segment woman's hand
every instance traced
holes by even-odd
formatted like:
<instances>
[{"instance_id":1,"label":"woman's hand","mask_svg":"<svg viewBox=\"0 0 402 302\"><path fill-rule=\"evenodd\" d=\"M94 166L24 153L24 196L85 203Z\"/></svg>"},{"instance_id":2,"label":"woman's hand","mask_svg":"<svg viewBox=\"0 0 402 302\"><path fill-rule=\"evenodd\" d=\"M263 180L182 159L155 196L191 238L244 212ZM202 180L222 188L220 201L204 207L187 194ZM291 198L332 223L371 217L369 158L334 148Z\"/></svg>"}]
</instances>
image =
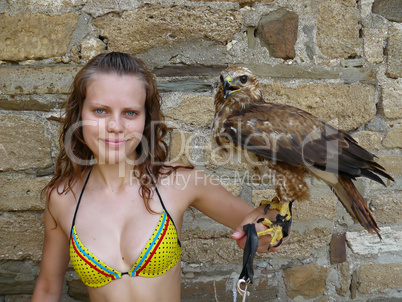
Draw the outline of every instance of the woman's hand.
<instances>
[{"instance_id":1,"label":"woman's hand","mask_svg":"<svg viewBox=\"0 0 402 302\"><path fill-rule=\"evenodd\" d=\"M262 224L257 222L260 218L267 218L272 221L276 221L276 216L279 212L275 210L268 210L266 214L264 212L265 206L259 206L245 216L244 220L241 223L235 230L235 232L230 237L236 240L239 247L244 249L247 237L243 229L243 226L251 223L255 223L257 232L262 231L268 228ZM260 237L259 238L258 243L258 247L257 252L260 253L274 252L279 250L281 246L275 247L277 243L275 242L273 247L268 250L270 243L271 239L272 239L270 235L265 235Z\"/></svg>"}]
</instances>

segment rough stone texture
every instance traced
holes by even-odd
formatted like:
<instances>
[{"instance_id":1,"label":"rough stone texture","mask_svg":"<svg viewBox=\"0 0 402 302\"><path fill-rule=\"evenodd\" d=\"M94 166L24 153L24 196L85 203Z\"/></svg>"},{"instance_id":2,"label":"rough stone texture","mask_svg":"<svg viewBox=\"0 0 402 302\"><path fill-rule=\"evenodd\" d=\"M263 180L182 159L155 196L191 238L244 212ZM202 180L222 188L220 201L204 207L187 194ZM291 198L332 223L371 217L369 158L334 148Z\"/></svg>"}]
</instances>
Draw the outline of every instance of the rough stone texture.
<instances>
[{"instance_id":1,"label":"rough stone texture","mask_svg":"<svg viewBox=\"0 0 402 302\"><path fill-rule=\"evenodd\" d=\"M169 119L182 121L186 123L200 126L205 127L211 126L213 121L214 113L214 98L205 96L189 96L185 97L179 106L166 112L165 116Z\"/></svg>"},{"instance_id":2,"label":"rough stone texture","mask_svg":"<svg viewBox=\"0 0 402 302\"><path fill-rule=\"evenodd\" d=\"M295 202L292 207L294 220L299 221L306 221L316 219L325 219L332 220L336 219L336 207L337 199L334 194L321 194L318 196L311 196L309 200L304 201L300 202Z\"/></svg>"},{"instance_id":3,"label":"rough stone texture","mask_svg":"<svg viewBox=\"0 0 402 302\"><path fill-rule=\"evenodd\" d=\"M391 78L402 78L402 29L398 27L394 26L389 28L389 35L387 47L388 61L387 76Z\"/></svg>"},{"instance_id":4,"label":"rough stone texture","mask_svg":"<svg viewBox=\"0 0 402 302\"><path fill-rule=\"evenodd\" d=\"M12 212L2 212L0 215L0 260L16 260L29 259L35 261L39 261L41 256L43 237L43 224L41 221L42 214L38 214L27 212L14 213Z\"/></svg>"},{"instance_id":5,"label":"rough stone texture","mask_svg":"<svg viewBox=\"0 0 402 302\"><path fill-rule=\"evenodd\" d=\"M112 14L94 19L93 24L102 29L102 35L109 40L108 49L113 50L125 51L131 53L141 53L157 45L167 45L173 43L191 39L205 39L217 41L224 43L229 41L235 33L240 30L240 20L241 16L239 12L213 10L208 8L198 7L183 7L178 6L165 8L159 7L147 7L123 13L122 17L118 17Z\"/></svg>"},{"instance_id":6,"label":"rough stone texture","mask_svg":"<svg viewBox=\"0 0 402 302\"><path fill-rule=\"evenodd\" d=\"M81 59L87 61L91 59L95 56L101 53L106 49L106 45L99 39L93 37L89 37L82 41L80 46L81 48Z\"/></svg>"},{"instance_id":7,"label":"rough stone texture","mask_svg":"<svg viewBox=\"0 0 402 302\"><path fill-rule=\"evenodd\" d=\"M60 108L62 103L66 98L62 95L16 95L4 95L0 94L0 109L12 110L16 110L27 111L25 110L34 111L50 111L57 108Z\"/></svg>"},{"instance_id":8,"label":"rough stone texture","mask_svg":"<svg viewBox=\"0 0 402 302\"><path fill-rule=\"evenodd\" d=\"M89 302L89 296L87 288L84 283L80 280L73 280L69 282L68 283L68 292L69 296L75 299L80 301L84 301Z\"/></svg>"},{"instance_id":9,"label":"rough stone texture","mask_svg":"<svg viewBox=\"0 0 402 302\"><path fill-rule=\"evenodd\" d=\"M35 67L31 66L27 67L4 67L0 68L0 94L9 94L13 95L26 94L55 94L68 93L74 78L81 67L65 65L67 66L59 65L61 66L55 66Z\"/></svg>"},{"instance_id":10,"label":"rough stone texture","mask_svg":"<svg viewBox=\"0 0 402 302\"><path fill-rule=\"evenodd\" d=\"M330 258L331 264L340 263L342 263L346 261L346 234L344 233L334 233L331 240L330 247Z\"/></svg>"},{"instance_id":11,"label":"rough stone texture","mask_svg":"<svg viewBox=\"0 0 402 302\"><path fill-rule=\"evenodd\" d=\"M373 64L378 63L383 63L384 34L384 30L376 28L363 28L364 48L364 54L368 62Z\"/></svg>"},{"instance_id":12,"label":"rough stone texture","mask_svg":"<svg viewBox=\"0 0 402 302\"><path fill-rule=\"evenodd\" d=\"M300 79L338 79L342 80L346 83L361 82L361 83L376 84L376 77L375 70L371 68L355 68L351 67L347 68L338 67L291 65L278 65L272 66L263 64L259 65L251 64L241 64L241 65L249 68L256 76L261 77Z\"/></svg>"},{"instance_id":13,"label":"rough stone texture","mask_svg":"<svg viewBox=\"0 0 402 302\"><path fill-rule=\"evenodd\" d=\"M382 102L384 113L384 115L388 118L394 119L398 118L402 118L402 80L401 78L394 80L388 81L382 85Z\"/></svg>"},{"instance_id":14,"label":"rough stone texture","mask_svg":"<svg viewBox=\"0 0 402 302\"><path fill-rule=\"evenodd\" d=\"M15 16L10 16L6 14L0 14L0 60L16 61L20 61L28 59L41 59L65 55L68 50L69 44L78 21L78 15L72 13L59 16L50 16L39 14L21 13Z\"/></svg>"},{"instance_id":15,"label":"rough stone texture","mask_svg":"<svg viewBox=\"0 0 402 302\"><path fill-rule=\"evenodd\" d=\"M276 82L269 85L262 85L262 91L266 100L270 102L285 104L300 108L316 116L331 122L339 128L347 131L357 128L372 120L376 113L376 108L374 98L374 88L352 85L309 84L301 84L295 88L291 87L286 87L283 83Z\"/></svg>"},{"instance_id":16,"label":"rough stone texture","mask_svg":"<svg viewBox=\"0 0 402 302\"><path fill-rule=\"evenodd\" d=\"M170 150L170 161L173 162L178 162L182 163L186 165L189 165L191 160L191 148L189 144L190 143L191 133L187 132L181 132L175 131L171 133Z\"/></svg>"},{"instance_id":17,"label":"rough stone texture","mask_svg":"<svg viewBox=\"0 0 402 302\"><path fill-rule=\"evenodd\" d=\"M31 118L27 118L14 115L8 116L1 116L0 123L0 127L3 131L0 131L0 171L14 171L30 169L37 169L46 168L51 165L51 141L46 135L44 125Z\"/></svg>"},{"instance_id":18,"label":"rough stone texture","mask_svg":"<svg viewBox=\"0 0 402 302\"><path fill-rule=\"evenodd\" d=\"M100 1L85 1L86 3L84 7L83 6L83 11L90 15L94 17L98 17L106 14L112 12L116 12L129 10L133 10L141 5L141 1L137 0L120 0L116 2L115 0L104 0Z\"/></svg>"},{"instance_id":19,"label":"rough stone texture","mask_svg":"<svg viewBox=\"0 0 402 302\"><path fill-rule=\"evenodd\" d=\"M402 231L398 230L391 229L390 227L381 227L380 233L382 237L382 241L375 234L371 234L366 231L354 232L347 232L346 237L348 245L355 254L366 255L378 255L382 253L386 253L391 254L396 253L401 250L402 246Z\"/></svg>"},{"instance_id":20,"label":"rough stone texture","mask_svg":"<svg viewBox=\"0 0 402 302\"><path fill-rule=\"evenodd\" d=\"M383 224L402 223L402 192L389 193L383 192L377 192L372 195L370 204L370 208L372 208L375 214L376 219L379 223Z\"/></svg>"},{"instance_id":21,"label":"rough stone texture","mask_svg":"<svg viewBox=\"0 0 402 302\"><path fill-rule=\"evenodd\" d=\"M272 255L268 255L265 257L290 257L293 259L309 259L313 254L317 254L317 250L318 251L324 248L326 249L330 242L332 234L332 230L328 229L323 226L317 227L313 229L308 229L308 228L304 231L299 230L297 226L303 226L296 221L292 222L292 231L291 236L284 246L282 246L280 251Z\"/></svg>"},{"instance_id":22,"label":"rough stone texture","mask_svg":"<svg viewBox=\"0 0 402 302\"><path fill-rule=\"evenodd\" d=\"M402 264L400 263L379 264L369 263L365 263L360 266L359 281L358 291L361 293L371 293L386 292L392 289L400 289L402 282Z\"/></svg>"},{"instance_id":23,"label":"rough stone texture","mask_svg":"<svg viewBox=\"0 0 402 302\"><path fill-rule=\"evenodd\" d=\"M382 137L380 133L369 131L361 131L352 135L354 139L358 142L359 145L369 151L380 150Z\"/></svg>"},{"instance_id":24,"label":"rough stone texture","mask_svg":"<svg viewBox=\"0 0 402 302\"><path fill-rule=\"evenodd\" d=\"M45 205L40 196L41 189L50 181L50 177L31 178L18 176L18 177L9 176L0 174L0 187L2 188L0 194L0 211L15 211L38 210L44 210Z\"/></svg>"},{"instance_id":25,"label":"rough stone texture","mask_svg":"<svg viewBox=\"0 0 402 302\"><path fill-rule=\"evenodd\" d=\"M402 5L401 1L397 0L375 0L373 4L372 11L374 13L380 14L381 15L387 19L391 21L402 22Z\"/></svg>"},{"instance_id":26,"label":"rough stone texture","mask_svg":"<svg viewBox=\"0 0 402 302\"><path fill-rule=\"evenodd\" d=\"M30 297L23 296L21 295L28 294L32 294L35 283L35 277L39 272L39 267L35 266L35 264L30 261L6 261L0 263L0 295L20 295L14 300L12 296L5 300L10 302L15 301L21 302L30 301Z\"/></svg>"},{"instance_id":27,"label":"rough stone texture","mask_svg":"<svg viewBox=\"0 0 402 302\"><path fill-rule=\"evenodd\" d=\"M183 282L181 294L181 301L185 302L198 301L230 301L233 299L231 291L226 291L226 280L222 280L220 281L211 281L205 282L201 281L191 282Z\"/></svg>"},{"instance_id":28,"label":"rough stone texture","mask_svg":"<svg viewBox=\"0 0 402 302\"><path fill-rule=\"evenodd\" d=\"M319 266L315 264L307 264L309 265L298 266L284 269L284 279L286 286L286 291L289 297L294 298L298 296L301 296L307 299L310 299L321 296L324 292L326 287L326 280L331 269Z\"/></svg>"},{"instance_id":29,"label":"rough stone texture","mask_svg":"<svg viewBox=\"0 0 402 302\"><path fill-rule=\"evenodd\" d=\"M219 264L225 263L238 262L242 261L242 251L238 248L235 240L228 238L211 237L211 235L207 235L209 239L195 238L187 240L183 235L182 246L182 260L200 263L208 263ZM185 236L188 237L188 234Z\"/></svg>"},{"instance_id":30,"label":"rough stone texture","mask_svg":"<svg viewBox=\"0 0 402 302\"><path fill-rule=\"evenodd\" d=\"M340 286L336 288L337 293L342 296L346 296L350 288L351 282L350 265L348 262L344 262L337 265L337 266L340 276L339 284Z\"/></svg>"},{"instance_id":31,"label":"rough stone texture","mask_svg":"<svg viewBox=\"0 0 402 302\"><path fill-rule=\"evenodd\" d=\"M291 12L284 9L279 9L264 16L260 19L257 29L257 35L260 39L262 44L268 48L270 55L276 58L291 59L295 57L295 53L294 46L297 40L298 22L298 16L295 12Z\"/></svg>"},{"instance_id":32,"label":"rough stone texture","mask_svg":"<svg viewBox=\"0 0 402 302\"><path fill-rule=\"evenodd\" d=\"M353 0L337 0L333 1L325 0L320 6L320 14L317 25L317 45L323 54L331 58L343 58L354 57L361 54L362 50L362 46L359 37L359 22L360 20L359 13L356 7L356 2Z\"/></svg>"},{"instance_id":33,"label":"rough stone texture","mask_svg":"<svg viewBox=\"0 0 402 302\"><path fill-rule=\"evenodd\" d=\"M398 175L402 175L402 156L398 155L388 155L382 154L381 156L380 154L378 161L386 170L390 175L394 176Z\"/></svg>"},{"instance_id":34,"label":"rough stone texture","mask_svg":"<svg viewBox=\"0 0 402 302\"><path fill-rule=\"evenodd\" d=\"M388 148L402 148L402 124L396 124L389 130L382 143L383 145L384 146Z\"/></svg>"}]
</instances>

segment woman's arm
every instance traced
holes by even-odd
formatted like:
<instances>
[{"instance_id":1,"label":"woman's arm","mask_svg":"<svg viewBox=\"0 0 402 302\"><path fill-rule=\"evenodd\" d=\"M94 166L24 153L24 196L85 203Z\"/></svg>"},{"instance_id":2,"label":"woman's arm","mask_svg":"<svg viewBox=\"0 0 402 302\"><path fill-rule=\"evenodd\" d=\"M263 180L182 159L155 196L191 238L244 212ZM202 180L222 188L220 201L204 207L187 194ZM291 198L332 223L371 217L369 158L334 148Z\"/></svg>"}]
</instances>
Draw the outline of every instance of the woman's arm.
<instances>
[{"instance_id":1,"label":"woman's arm","mask_svg":"<svg viewBox=\"0 0 402 302\"><path fill-rule=\"evenodd\" d=\"M194 199L191 205L211 218L218 222L235 230L231 237L237 241L239 246L243 249L246 240L246 236L242 226L250 223L254 223L260 218L265 217L274 221L278 211L269 210L265 215L263 206L254 209L253 207L230 193L211 177L200 171L192 171L194 180L190 183L194 186L191 189L195 192ZM269 235L260 237L258 252L266 252L268 248L271 238ZM267 228L260 223L256 223L257 232ZM280 248L273 248L269 251L276 251Z\"/></svg>"},{"instance_id":2,"label":"woman's arm","mask_svg":"<svg viewBox=\"0 0 402 302\"><path fill-rule=\"evenodd\" d=\"M45 235L40 271L31 301L36 302L59 301L61 296L65 272L69 262L69 241L66 235L49 211L48 207L45 208Z\"/></svg>"}]
</instances>

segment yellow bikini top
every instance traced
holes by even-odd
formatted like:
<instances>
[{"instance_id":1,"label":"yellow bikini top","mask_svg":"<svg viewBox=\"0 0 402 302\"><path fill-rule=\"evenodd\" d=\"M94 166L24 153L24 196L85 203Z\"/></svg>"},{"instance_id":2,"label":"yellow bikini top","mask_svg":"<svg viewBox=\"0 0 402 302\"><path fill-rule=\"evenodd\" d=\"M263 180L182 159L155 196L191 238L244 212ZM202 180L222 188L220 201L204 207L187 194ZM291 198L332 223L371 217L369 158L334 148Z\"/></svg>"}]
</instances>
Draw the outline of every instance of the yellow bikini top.
<instances>
[{"instance_id":1,"label":"yellow bikini top","mask_svg":"<svg viewBox=\"0 0 402 302\"><path fill-rule=\"evenodd\" d=\"M175 266L180 259L181 253L181 246L174 223L166 209L157 188L155 186L156 191L161 203L163 210L158 223L154 231L131 270L127 272L120 272L112 268L104 263L93 254L83 245L78 236L75 226L75 219L82 197L84 191L89 178L90 172L89 172L78 201L73 220L70 237L70 257L73 267L85 285L89 287L101 287L116 279L120 279L123 275L147 277L154 277L159 276L165 273L174 266Z\"/></svg>"}]
</instances>

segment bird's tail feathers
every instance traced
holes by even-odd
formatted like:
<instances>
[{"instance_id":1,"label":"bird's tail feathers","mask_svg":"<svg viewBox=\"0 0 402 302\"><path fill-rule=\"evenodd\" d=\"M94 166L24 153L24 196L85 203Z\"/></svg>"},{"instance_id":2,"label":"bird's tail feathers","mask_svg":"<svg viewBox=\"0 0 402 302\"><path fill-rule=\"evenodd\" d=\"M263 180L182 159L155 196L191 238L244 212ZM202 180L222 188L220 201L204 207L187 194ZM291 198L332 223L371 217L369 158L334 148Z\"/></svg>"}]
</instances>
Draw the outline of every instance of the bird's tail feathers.
<instances>
[{"instance_id":1,"label":"bird's tail feathers","mask_svg":"<svg viewBox=\"0 0 402 302\"><path fill-rule=\"evenodd\" d=\"M382 238L378 230L380 230L363 197L359 192L351 180L342 176L338 176L338 182L335 184L329 184L332 190L341 202L349 214L351 215L354 220L359 222L365 229L371 233L376 233L381 240Z\"/></svg>"}]
</instances>

